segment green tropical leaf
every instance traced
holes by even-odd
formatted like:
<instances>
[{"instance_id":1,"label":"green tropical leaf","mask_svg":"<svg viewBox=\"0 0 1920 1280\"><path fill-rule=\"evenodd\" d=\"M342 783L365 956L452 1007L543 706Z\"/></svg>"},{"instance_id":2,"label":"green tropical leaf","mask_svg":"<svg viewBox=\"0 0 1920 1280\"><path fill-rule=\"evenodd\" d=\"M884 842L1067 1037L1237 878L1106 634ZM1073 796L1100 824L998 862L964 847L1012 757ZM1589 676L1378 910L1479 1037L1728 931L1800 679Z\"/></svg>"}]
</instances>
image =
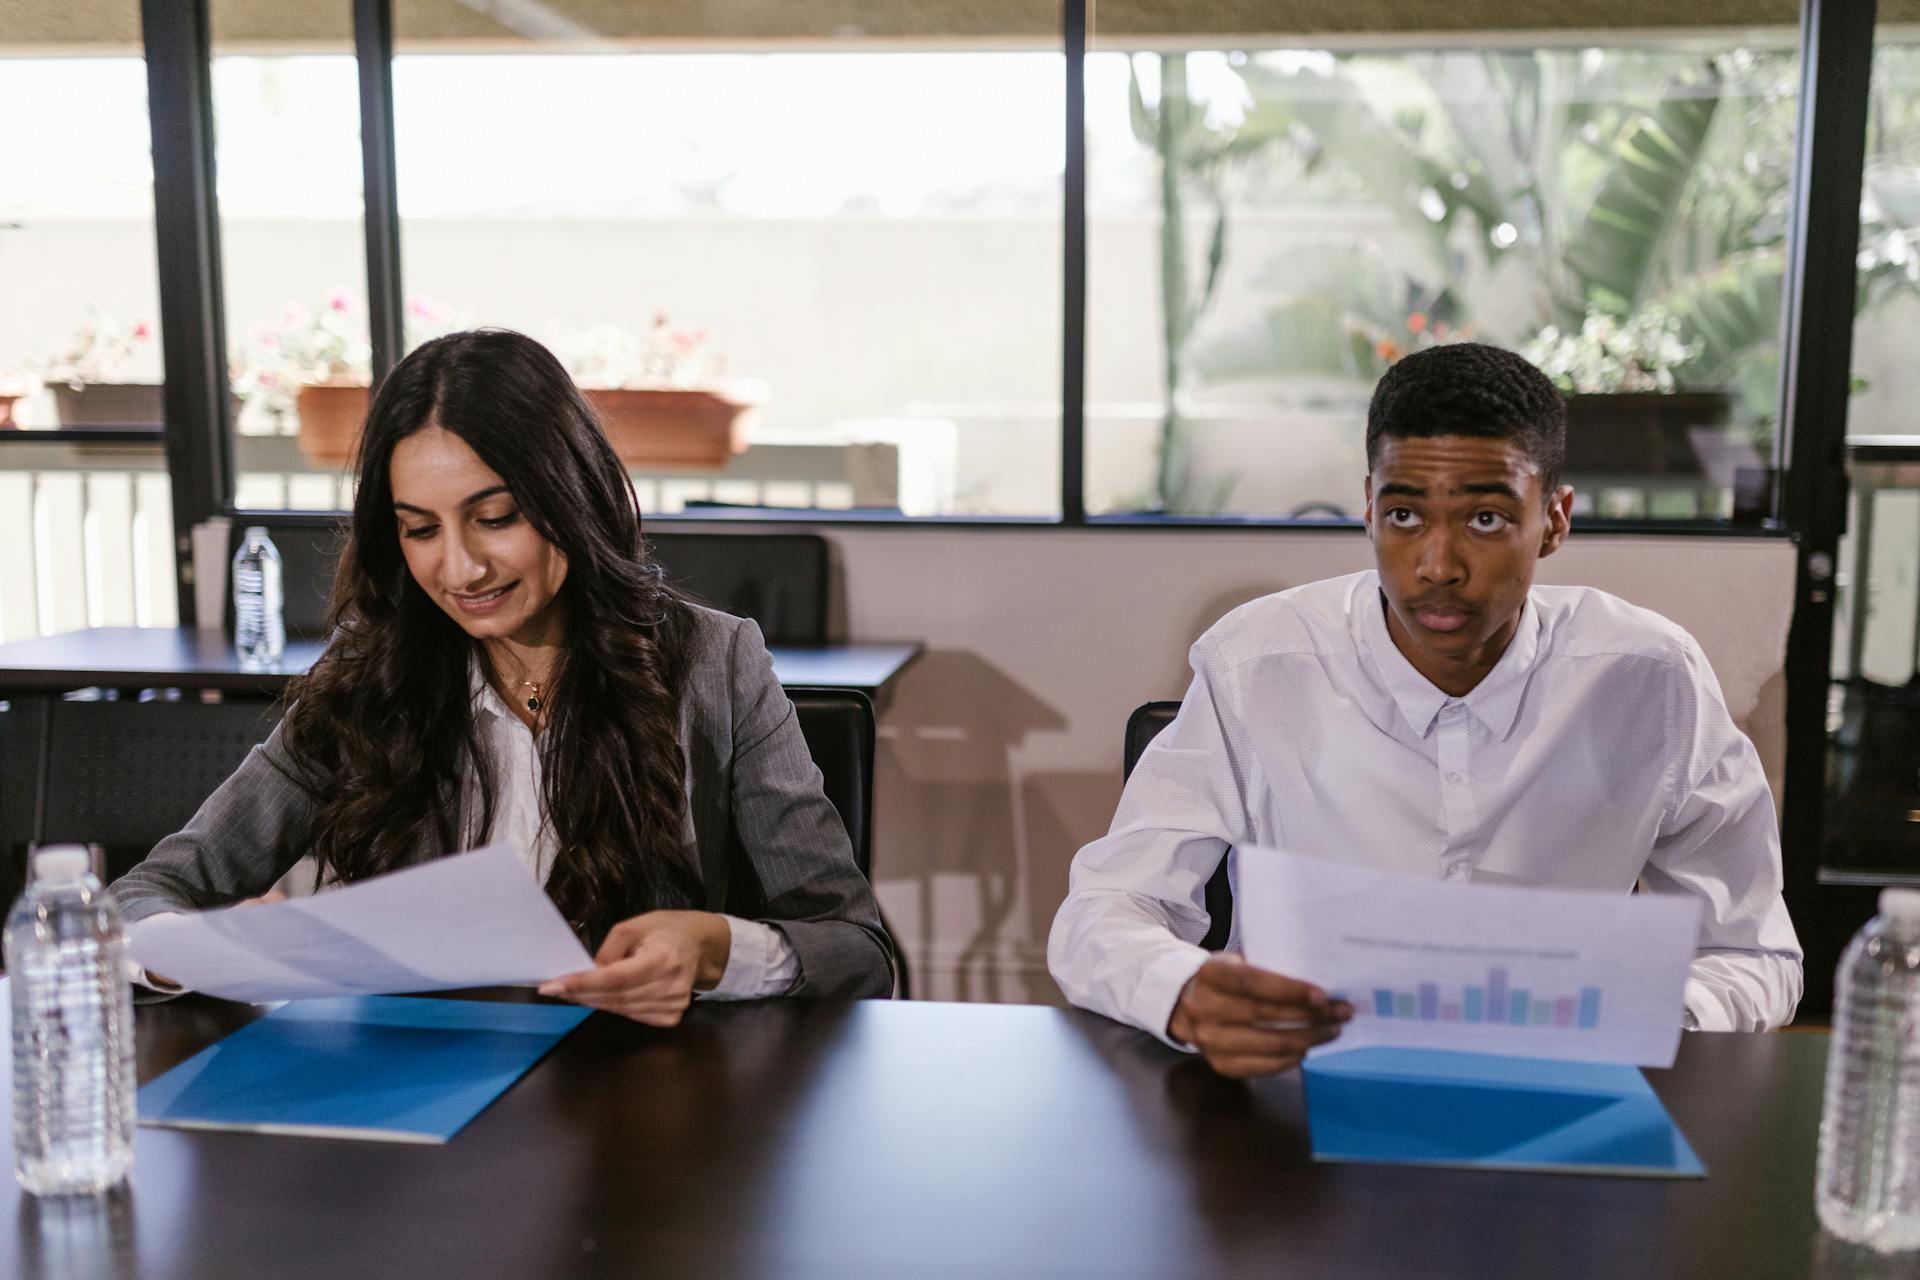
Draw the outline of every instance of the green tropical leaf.
<instances>
[{"instance_id":1,"label":"green tropical leaf","mask_svg":"<svg viewBox=\"0 0 1920 1280\"><path fill-rule=\"evenodd\" d=\"M1778 346L1786 258L1780 248L1769 248L1738 255L1682 281L1652 301L1678 318L1682 339L1699 347L1696 355L1674 371L1683 386L1714 387L1733 380L1737 366L1755 349Z\"/></svg>"},{"instance_id":2,"label":"green tropical leaf","mask_svg":"<svg viewBox=\"0 0 1920 1280\"><path fill-rule=\"evenodd\" d=\"M1145 148L1157 151L1159 146L1158 122L1153 110L1146 105L1137 69L1130 56L1128 89L1130 124L1136 141Z\"/></svg>"},{"instance_id":3,"label":"green tropical leaf","mask_svg":"<svg viewBox=\"0 0 1920 1280\"><path fill-rule=\"evenodd\" d=\"M1446 233L1459 203L1450 185L1435 182L1436 167L1407 134L1380 115L1351 78L1345 75L1323 76L1312 72L1284 73L1254 62L1236 68L1257 102L1264 104L1263 119L1268 129L1277 128L1281 116L1310 133L1320 154L1333 159L1359 179L1399 224L1418 239L1427 259L1426 274L1437 277L1446 275ZM1436 219L1421 210L1421 195L1431 187L1442 203L1441 216Z\"/></svg>"},{"instance_id":4,"label":"green tropical leaf","mask_svg":"<svg viewBox=\"0 0 1920 1280\"><path fill-rule=\"evenodd\" d=\"M1613 149L1610 165L1585 216L1568 239L1562 258L1579 291L1568 310L1576 314L1591 306L1623 318L1638 309L1660 249L1681 206L1681 197L1699 160L1720 100L1711 81L1671 84L1659 103L1628 118Z\"/></svg>"},{"instance_id":5,"label":"green tropical leaf","mask_svg":"<svg viewBox=\"0 0 1920 1280\"><path fill-rule=\"evenodd\" d=\"M1215 214L1207 252L1207 269L1200 295L1194 300L1189 315L1187 332L1191 333L1215 296L1226 254L1228 219L1227 205L1221 193L1215 190Z\"/></svg>"}]
</instances>

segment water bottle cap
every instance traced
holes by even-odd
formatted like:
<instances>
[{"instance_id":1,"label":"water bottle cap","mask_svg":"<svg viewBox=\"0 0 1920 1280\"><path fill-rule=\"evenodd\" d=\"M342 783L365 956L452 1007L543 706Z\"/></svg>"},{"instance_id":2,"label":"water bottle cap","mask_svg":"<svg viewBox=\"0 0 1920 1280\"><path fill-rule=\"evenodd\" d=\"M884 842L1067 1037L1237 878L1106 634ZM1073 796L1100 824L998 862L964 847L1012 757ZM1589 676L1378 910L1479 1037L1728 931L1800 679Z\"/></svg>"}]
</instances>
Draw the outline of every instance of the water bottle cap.
<instances>
[{"instance_id":1,"label":"water bottle cap","mask_svg":"<svg viewBox=\"0 0 1920 1280\"><path fill-rule=\"evenodd\" d=\"M1878 900L1878 911L1880 915L1903 924L1920 925L1920 890L1895 888L1882 890Z\"/></svg>"},{"instance_id":2,"label":"water bottle cap","mask_svg":"<svg viewBox=\"0 0 1920 1280\"><path fill-rule=\"evenodd\" d=\"M245 539L249 541L256 540L268 540L268 529L264 526L246 526L244 533Z\"/></svg>"},{"instance_id":3,"label":"water bottle cap","mask_svg":"<svg viewBox=\"0 0 1920 1280\"><path fill-rule=\"evenodd\" d=\"M92 860L90 850L82 844L50 845L35 851L32 862L34 879L42 881L53 882L67 882L79 879L92 871Z\"/></svg>"}]
</instances>

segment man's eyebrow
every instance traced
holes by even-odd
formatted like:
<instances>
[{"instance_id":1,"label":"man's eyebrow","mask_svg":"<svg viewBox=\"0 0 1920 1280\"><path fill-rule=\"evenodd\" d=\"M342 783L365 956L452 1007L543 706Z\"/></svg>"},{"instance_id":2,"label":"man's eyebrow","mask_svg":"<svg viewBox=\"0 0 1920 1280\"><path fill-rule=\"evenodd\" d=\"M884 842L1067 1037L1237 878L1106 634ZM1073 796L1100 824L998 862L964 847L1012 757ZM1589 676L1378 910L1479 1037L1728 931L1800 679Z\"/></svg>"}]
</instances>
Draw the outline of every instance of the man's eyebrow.
<instances>
[{"instance_id":1,"label":"man's eyebrow","mask_svg":"<svg viewBox=\"0 0 1920 1280\"><path fill-rule=\"evenodd\" d=\"M1454 495L1491 495L1502 496L1521 502L1521 495L1508 483L1501 481L1468 482L1454 487L1448 491ZM1395 481L1382 484L1374 490L1376 498L1392 496L1428 497L1428 489L1408 483Z\"/></svg>"},{"instance_id":2,"label":"man's eyebrow","mask_svg":"<svg viewBox=\"0 0 1920 1280\"><path fill-rule=\"evenodd\" d=\"M460 506L468 507L495 495L509 491L509 486L502 484L478 491L463 499ZM432 513L423 508L395 499L392 504L396 511L405 511L422 515L431 515Z\"/></svg>"}]
</instances>

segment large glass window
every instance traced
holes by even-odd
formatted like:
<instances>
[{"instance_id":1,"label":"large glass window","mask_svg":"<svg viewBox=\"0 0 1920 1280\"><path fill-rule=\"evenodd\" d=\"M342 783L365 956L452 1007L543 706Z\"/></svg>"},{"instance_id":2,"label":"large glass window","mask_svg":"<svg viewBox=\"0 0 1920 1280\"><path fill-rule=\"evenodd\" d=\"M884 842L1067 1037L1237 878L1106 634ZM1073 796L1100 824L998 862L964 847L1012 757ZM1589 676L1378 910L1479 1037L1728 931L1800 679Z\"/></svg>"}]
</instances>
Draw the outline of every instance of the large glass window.
<instances>
[{"instance_id":1,"label":"large glass window","mask_svg":"<svg viewBox=\"0 0 1920 1280\"><path fill-rule=\"evenodd\" d=\"M1771 36L1542 47L1191 47L1100 38L1087 63L1090 264L1087 485L1090 512L1357 518L1360 511L1365 405L1374 382L1402 354L1431 344L1473 338L1527 351L1569 394L1569 469L1580 516L1724 520L1764 509L1776 414L1780 300L1798 74L1792 31Z\"/></svg>"},{"instance_id":2,"label":"large glass window","mask_svg":"<svg viewBox=\"0 0 1920 1280\"><path fill-rule=\"evenodd\" d=\"M136 0L115 0L78 9L0 5L0 294L9 304L0 309L0 641L94 625L175 622L171 498L161 448L161 368L147 83Z\"/></svg>"},{"instance_id":3,"label":"large glass window","mask_svg":"<svg viewBox=\"0 0 1920 1280\"><path fill-rule=\"evenodd\" d=\"M1884 28L1876 40L1866 145L1853 345L1853 387L1846 425L1853 506L1841 552L1829 711L1828 785L1822 870L1829 875L1878 882L1920 878L1920 628L1920 429L1912 409L1920 392L1920 374L1912 355L1920 336L1920 47L1909 35L1891 39Z\"/></svg>"},{"instance_id":4,"label":"large glass window","mask_svg":"<svg viewBox=\"0 0 1920 1280\"><path fill-rule=\"evenodd\" d=\"M913 515L1049 516L1058 512L1064 83L1057 4L997 4L990 31L948 27L966 17L928 6L862 11L886 29L849 25L847 12L772 5L745 20L729 6L596 8L591 26L499 8L452 17L445 5L399 2L394 77L404 267L418 337L455 324L515 326L551 344L601 404L649 511L674 512L700 504L875 509Z\"/></svg>"},{"instance_id":5,"label":"large glass window","mask_svg":"<svg viewBox=\"0 0 1920 1280\"><path fill-rule=\"evenodd\" d=\"M332 509L350 501L344 446L356 435L370 377L357 68L348 0L211 1L216 158L226 321L232 379L236 506L245 509Z\"/></svg>"}]
</instances>

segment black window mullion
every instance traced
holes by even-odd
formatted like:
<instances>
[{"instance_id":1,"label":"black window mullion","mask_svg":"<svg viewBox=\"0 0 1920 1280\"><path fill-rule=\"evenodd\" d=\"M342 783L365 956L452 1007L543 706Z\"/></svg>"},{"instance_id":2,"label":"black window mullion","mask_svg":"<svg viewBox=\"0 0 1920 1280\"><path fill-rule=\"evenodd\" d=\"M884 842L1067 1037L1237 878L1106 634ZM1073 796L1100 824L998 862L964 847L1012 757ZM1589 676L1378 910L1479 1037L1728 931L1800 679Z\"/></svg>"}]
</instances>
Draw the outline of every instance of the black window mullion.
<instances>
[{"instance_id":1,"label":"black window mullion","mask_svg":"<svg viewBox=\"0 0 1920 1280\"><path fill-rule=\"evenodd\" d=\"M404 354L404 309L401 273L391 65L393 47L392 0L353 0L354 42L357 57L363 151L363 191L372 381L376 386Z\"/></svg>"},{"instance_id":2,"label":"black window mullion","mask_svg":"<svg viewBox=\"0 0 1920 1280\"><path fill-rule=\"evenodd\" d=\"M1087 0L1063 0L1063 21L1066 67L1066 152L1064 183L1062 425L1060 448L1061 482L1061 523L1074 527L1087 523L1084 497L1087 241L1084 79L1087 30Z\"/></svg>"},{"instance_id":3,"label":"black window mullion","mask_svg":"<svg viewBox=\"0 0 1920 1280\"><path fill-rule=\"evenodd\" d=\"M229 400L215 175L210 20L207 0L142 0L141 12L148 85L164 392L165 444L171 485L179 615L184 625L195 624L190 535L193 527L230 506L232 491Z\"/></svg>"},{"instance_id":4,"label":"black window mullion","mask_svg":"<svg viewBox=\"0 0 1920 1280\"><path fill-rule=\"evenodd\" d=\"M1838 947L1860 918L1860 894L1820 886L1825 801L1826 727L1834 606L1834 568L1846 518L1847 485L1844 450L1851 368L1860 208L1876 10L1874 0L1802 0L1801 79L1789 255L1783 298L1781 427L1777 461L1785 465L1782 490L1783 517L1798 546L1796 594L1787 652L1787 749L1783 827L1787 902L1808 952L1803 1010L1817 1017L1826 1011Z\"/></svg>"}]
</instances>

